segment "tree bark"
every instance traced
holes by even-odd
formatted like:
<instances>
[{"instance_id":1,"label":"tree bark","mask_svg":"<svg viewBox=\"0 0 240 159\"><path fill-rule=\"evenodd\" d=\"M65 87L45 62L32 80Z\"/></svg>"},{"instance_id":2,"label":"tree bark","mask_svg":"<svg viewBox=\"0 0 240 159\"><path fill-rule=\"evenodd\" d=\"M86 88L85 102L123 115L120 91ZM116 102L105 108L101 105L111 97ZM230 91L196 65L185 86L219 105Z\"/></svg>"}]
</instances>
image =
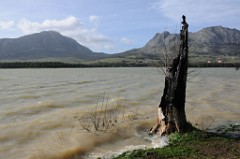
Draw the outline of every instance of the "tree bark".
<instances>
[{"instance_id":1,"label":"tree bark","mask_svg":"<svg viewBox=\"0 0 240 159\"><path fill-rule=\"evenodd\" d=\"M165 85L163 93L160 104L159 104L157 121L155 125L150 129L150 134L155 133L163 134L167 133L168 134L174 132L184 132L187 122L185 111L185 105L186 91L187 81L188 59L188 25L186 21L186 18L183 14L182 19L183 19L182 24L182 28L180 31L180 41L179 52L176 58L173 59L171 66L167 68L167 71L165 79Z\"/></svg>"}]
</instances>

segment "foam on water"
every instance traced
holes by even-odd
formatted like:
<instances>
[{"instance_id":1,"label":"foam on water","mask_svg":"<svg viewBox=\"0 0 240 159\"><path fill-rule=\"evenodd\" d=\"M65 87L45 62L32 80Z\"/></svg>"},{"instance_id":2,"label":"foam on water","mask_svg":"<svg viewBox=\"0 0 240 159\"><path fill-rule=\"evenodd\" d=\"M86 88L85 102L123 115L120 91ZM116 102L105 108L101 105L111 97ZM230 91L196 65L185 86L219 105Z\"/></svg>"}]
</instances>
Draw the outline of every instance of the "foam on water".
<instances>
[{"instance_id":1,"label":"foam on water","mask_svg":"<svg viewBox=\"0 0 240 159\"><path fill-rule=\"evenodd\" d=\"M125 152L130 152L134 150L138 150L141 149L143 150L149 148L162 148L168 145L169 143L168 137L166 136L162 136L162 137L158 135L153 135L155 136L145 137L145 140L147 140L152 143L150 145L147 141L145 145L130 145L126 146L123 148L117 151L110 151L104 152L104 151L100 153L92 153L88 156L85 156L86 158L93 159L97 158L110 159L116 156L120 155Z\"/></svg>"},{"instance_id":2,"label":"foam on water","mask_svg":"<svg viewBox=\"0 0 240 159\"><path fill-rule=\"evenodd\" d=\"M105 159L110 159L121 154L125 152L130 151L141 149L145 149L147 148L146 145L136 145L138 146L129 145L118 151L111 151L99 153L92 153L88 156L84 156L87 158L92 159L100 158Z\"/></svg>"},{"instance_id":3,"label":"foam on water","mask_svg":"<svg viewBox=\"0 0 240 159\"><path fill-rule=\"evenodd\" d=\"M151 139L151 143L153 148L162 148L168 145L169 143L169 141L167 136L163 136L161 137L157 135L153 136Z\"/></svg>"}]
</instances>

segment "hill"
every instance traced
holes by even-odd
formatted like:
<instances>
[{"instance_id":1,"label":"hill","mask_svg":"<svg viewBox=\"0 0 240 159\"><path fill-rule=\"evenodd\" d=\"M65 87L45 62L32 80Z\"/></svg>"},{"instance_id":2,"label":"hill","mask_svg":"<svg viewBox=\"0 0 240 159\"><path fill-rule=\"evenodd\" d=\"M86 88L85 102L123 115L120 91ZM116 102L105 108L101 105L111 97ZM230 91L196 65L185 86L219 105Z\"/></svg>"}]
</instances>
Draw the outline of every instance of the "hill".
<instances>
[{"instance_id":1,"label":"hill","mask_svg":"<svg viewBox=\"0 0 240 159\"><path fill-rule=\"evenodd\" d=\"M28 61L41 62L61 62L75 64L83 64L87 66L105 67L116 66L154 66L159 65L159 59L164 58L166 53L170 57L178 53L179 41L179 34L173 34L166 31L162 33L156 33L153 38L148 41L142 48L138 48L115 54L110 54L98 53L91 51L88 47L83 46L73 39L62 35L60 33L53 31L44 31L44 32L28 35L13 39L8 38L0 39L0 59L2 62L7 61L7 62L16 61L24 62ZM236 29L232 29L220 26L214 26L205 28L197 32L189 33L189 60L190 66L217 66L240 66L240 31Z\"/></svg>"},{"instance_id":2,"label":"hill","mask_svg":"<svg viewBox=\"0 0 240 159\"><path fill-rule=\"evenodd\" d=\"M220 26L214 26L212 27L208 27L201 30L193 33L189 33L189 49L190 63L194 65L204 65L208 63L215 65L214 63L224 63L233 64L240 63L240 31L236 29L232 29ZM162 33L156 33L154 37L148 41L144 47L130 50L126 51L122 53L114 54L110 61L118 61L120 64L122 61L133 62L134 60L138 63L152 63L156 62L161 58L165 58L166 53L170 57L178 53L179 45L179 34L172 34L166 31Z\"/></svg>"},{"instance_id":3,"label":"hill","mask_svg":"<svg viewBox=\"0 0 240 159\"><path fill-rule=\"evenodd\" d=\"M189 33L189 50L190 54L195 55L202 55L217 56L222 55L233 56L240 55L240 31L236 29L232 29L220 26L215 26L213 27L209 27L193 33ZM116 55L121 56L132 56L134 55L138 57L161 56L167 52L168 54L172 54L176 53L178 49L179 39L179 34L172 34L166 31L162 33L156 33L154 37L148 42L146 44L144 47L137 49L130 50Z\"/></svg>"},{"instance_id":4,"label":"hill","mask_svg":"<svg viewBox=\"0 0 240 159\"><path fill-rule=\"evenodd\" d=\"M18 38L10 39L11 38L0 39L0 60L21 60L25 61L34 60L44 60L57 61L65 59L89 60L97 59L108 56L105 54L99 53L95 53L86 47L79 44L78 42L71 38L64 36L57 32L53 31L42 31L44 32L23 36Z\"/></svg>"}]
</instances>

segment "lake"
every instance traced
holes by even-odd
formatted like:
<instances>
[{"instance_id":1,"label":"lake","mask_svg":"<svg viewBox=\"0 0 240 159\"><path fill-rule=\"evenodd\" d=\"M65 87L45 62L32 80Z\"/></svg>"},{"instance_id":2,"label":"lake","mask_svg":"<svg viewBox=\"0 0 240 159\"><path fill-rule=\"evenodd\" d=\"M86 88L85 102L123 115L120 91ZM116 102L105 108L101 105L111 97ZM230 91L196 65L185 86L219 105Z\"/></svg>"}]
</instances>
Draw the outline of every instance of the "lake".
<instances>
[{"instance_id":1,"label":"lake","mask_svg":"<svg viewBox=\"0 0 240 159\"><path fill-rule=\"evenodd\" d=\"M147 137L147 130L154 124L157 114L157 108L163 92L164 84L164 76L160 68L70 68L66 69L0 69L0 158L15 159L38 159L91 158L95 158L103 156L108 156L136 148L149 147L153 145L153 140ZM240 124L240 71L237 71L233 68L197 68L195 69L189 69L187 88L186 111L188 120L195 125L202 129L210 129L225 124ZM104 133L88 133L81 123L87 121L83 118L88 116L90 112L104 110L105 107L112 108L121 104L121 109L115 110L115 118L117 111L118 121L111 125L111 131Z\"/></svg>"}]
</instances>

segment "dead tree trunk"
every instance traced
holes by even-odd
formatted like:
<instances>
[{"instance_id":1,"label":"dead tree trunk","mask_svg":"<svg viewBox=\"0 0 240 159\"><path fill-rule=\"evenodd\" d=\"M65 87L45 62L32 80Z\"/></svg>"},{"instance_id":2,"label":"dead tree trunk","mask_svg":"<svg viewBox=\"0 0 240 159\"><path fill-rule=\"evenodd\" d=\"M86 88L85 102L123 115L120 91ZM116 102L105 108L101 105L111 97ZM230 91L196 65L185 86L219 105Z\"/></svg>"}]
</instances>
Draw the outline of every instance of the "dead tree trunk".
<instances>
[{"instance_id":1,"label":"dead tree trunk","mask_svg":"<svg viewBox=\"0 0 240 159\"><path fill-rule=\"evenodd\" d=\"M183 14L182 19L183 19L182 24L182 28L180 32L180 41L179 52L176 58L174 58L170 67L168 67L165 79L165 85L161 101L159 105L158 112L158 116L156 124L150 129L150 134L158 132L160 134L176 132L184 132L187 124L185 109L186 88L188 63L188 25L186 21L186 18Z\"/></svg>"}]
</instances>

